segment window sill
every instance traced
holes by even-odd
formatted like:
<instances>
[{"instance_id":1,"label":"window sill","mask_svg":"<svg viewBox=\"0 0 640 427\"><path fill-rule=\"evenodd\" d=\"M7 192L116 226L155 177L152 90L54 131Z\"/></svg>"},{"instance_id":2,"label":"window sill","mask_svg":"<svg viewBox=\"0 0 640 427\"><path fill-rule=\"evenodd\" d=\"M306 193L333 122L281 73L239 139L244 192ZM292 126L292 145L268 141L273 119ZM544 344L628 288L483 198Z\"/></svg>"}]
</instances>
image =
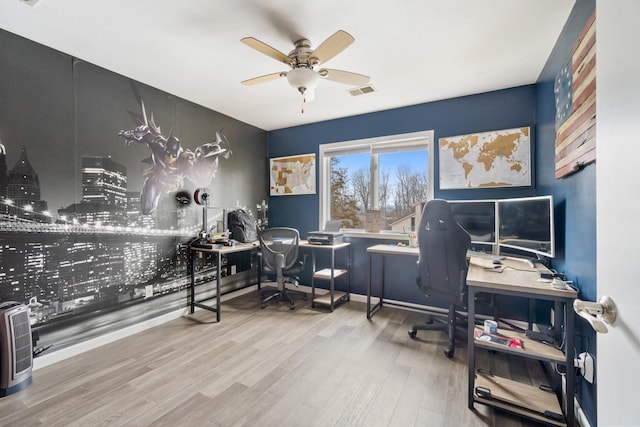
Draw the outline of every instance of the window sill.
<instances>
[{"instance_id":1,"label":"window sill","mask_svg":"<svg viewBox=\"0 0 640 427\"><path fill-rule=\"evenodd\" d=\"M388 231L376 232L378 233L371 232L367 232L363 230L341 230L345 237L354 238L363 238L376 239L395 240L393 241L402 240L409 240L409 237L407 233L394 232Z\"/></svg>"}]
</instances>

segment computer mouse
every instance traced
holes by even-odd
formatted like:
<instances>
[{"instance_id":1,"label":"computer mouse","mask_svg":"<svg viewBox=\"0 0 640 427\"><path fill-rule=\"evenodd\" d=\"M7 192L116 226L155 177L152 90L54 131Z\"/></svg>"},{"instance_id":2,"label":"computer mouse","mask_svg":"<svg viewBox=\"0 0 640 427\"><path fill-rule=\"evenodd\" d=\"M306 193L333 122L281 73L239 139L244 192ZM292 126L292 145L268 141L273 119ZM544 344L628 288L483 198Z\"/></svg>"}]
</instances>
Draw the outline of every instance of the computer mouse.
<instances>
[{"instance_id":1,"label":"computer mouse","mask_svg":"<svg viewBox=\"0 0 640 427\"><path fill-rule=\"evenodd\" d=\"M502 264L500 260L496 259L491 262L495 265L500 265Z\"/></svg>"}]
</instances>

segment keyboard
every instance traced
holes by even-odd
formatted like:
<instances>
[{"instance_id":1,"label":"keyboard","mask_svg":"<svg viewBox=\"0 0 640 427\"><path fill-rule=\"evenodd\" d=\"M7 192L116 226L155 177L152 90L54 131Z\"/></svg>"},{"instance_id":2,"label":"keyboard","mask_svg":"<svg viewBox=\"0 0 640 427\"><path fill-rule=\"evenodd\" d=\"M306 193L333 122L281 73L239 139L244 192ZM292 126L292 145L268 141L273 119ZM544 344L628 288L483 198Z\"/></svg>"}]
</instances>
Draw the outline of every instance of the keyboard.
<instances>
[{"instance_id":1,"label":"keyboard","mask_svg":"<svg viewBox=\"0 0 640 427\"><path fill-rule=\"evenodd\" d=\"M517 261L525 263L532 268L535 268L535 264L534 261L528 258L518 257L509 256L497 255L490 253L471 250L467 250L467 257L475 257L494 260L505 260L505 259Z\"/></svg>"},{"instance_id":2,"label":"keyboard","mask_svg":"<svg viewBox=\"0 0 640 427\"><path fill-rule=\"evenodd\" d=\"M192 248L205 249L218 249L222 247L224 245L219 244L209 243L208 242L204 243L200 242L195 242L197 243L192 243L191 246Z\"/></svg>"},{"instance_id":3,"label":"keyboard","mask_svg":"<svg viewBox=\"0 0 640 427\"><path fill-rule=\"evenodd\" d=\"M478 251L471 250L467 250L467 257L475 257L489 259L494 260L498 260L505 259L505 257L503 256L497 255L490 253Z\"/></svg>"}]
</instances>

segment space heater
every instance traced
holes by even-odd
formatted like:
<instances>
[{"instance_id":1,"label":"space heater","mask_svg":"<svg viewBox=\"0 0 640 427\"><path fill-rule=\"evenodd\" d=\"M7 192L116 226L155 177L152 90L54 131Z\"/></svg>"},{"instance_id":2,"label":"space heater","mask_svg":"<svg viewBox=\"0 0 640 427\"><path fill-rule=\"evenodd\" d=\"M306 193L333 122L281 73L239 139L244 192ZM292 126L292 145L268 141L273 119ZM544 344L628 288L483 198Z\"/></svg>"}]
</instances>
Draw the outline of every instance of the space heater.
<instances>
[{"instance_id":1,"label":"space heater","mask_svg":"<svg viewBox=\"0 0 640 427\"><path fill-rule=\"evenodd\" d=\"M32 343L29 310L26 305L15 302L1 302L0 307L0 398L21 390L32 383Z\"/></svg>"}]
</instances>

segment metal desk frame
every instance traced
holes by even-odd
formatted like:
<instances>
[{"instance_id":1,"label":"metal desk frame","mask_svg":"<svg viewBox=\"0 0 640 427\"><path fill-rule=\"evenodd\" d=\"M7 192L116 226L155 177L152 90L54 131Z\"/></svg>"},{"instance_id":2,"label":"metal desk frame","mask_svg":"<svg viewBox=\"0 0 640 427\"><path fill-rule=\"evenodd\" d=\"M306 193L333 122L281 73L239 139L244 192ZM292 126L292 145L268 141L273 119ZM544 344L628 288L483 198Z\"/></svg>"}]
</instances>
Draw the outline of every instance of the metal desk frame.
<instances>
[{"instance_id":1,"label":"metal desk frame","mask_svg":"<svg viewBox=\"0 0 640 427\"><path fill-rule=\"evenodd\" d=\"M474 389L476 372L475 359L475 347L495 349L501 352L543 361L558 361L566 366L566 404L562 407L567 426L575 425L574 400L576 379L573 373L574 347L574 318L572 304L577 295L576 291L570 288L565 290L554 289L550 283L538 281L538 270L545 268L539 263L533 269L520 261L502 260L503 266L501 273L492 266L487 266L487 260L471 258L467 279L468 293L468 407L473 410L475 402L497 407L516 414L552 425L565 425L565 422L560 422L533 414L514 405L506 404L496 400L475 396ZM486 293L521 297L529 299L529 310L528 329L532 328L532 302L536 300L552 301L554 305L555 338L559 343L562 339L562 314L564 314L564 324L565 348L564 353L556 349L557 356L550 356L543 350L526 350L535 344L523 338L525 349L493 348L488 344L476 341L474 336L475 324L475 297L477 293ZM556 394L562 404L562 378L558 375L556 379Z\"/></svg>"},{"instance_id":2,"label":"metal desk frame","mask_svg":"<svg viewBox=\"0 0 640 427\"><path fill-rule=\"evenodd\" d=\"M346 242L329 245L323 245L311 244L306 241L300 241L300 248L309 248L312 253L312 308L317 304L328 305L332 313L337 304L342 302L349 301L350 297L351 244ZM327 251L331 251L330 272L328 275L322 273L322 271L316 271L316 250ZM315 280L325 280L330 282L329 295L329 299L317 298L315 292ZM346 249L348 254L346 269L342 269L336 270L335 265L335 260L336 252L342 249ZM335 292L335 279L347 273L347 288L346 292Z\"/></svg>"},{"instance_id":3,"label":"metal desk frame","mask_svg":"<svg viewBox=\"0 0 640 427\"><path fill-rule=\"evenodd\" d=\"M196 307L211 311L216 313L216 321L220 323L221 317L221 302L220 298L221 296L220 287L221 273L222 255L241 252L250 251L260 246L256 242L250 243L238 243L233 246L215 245L209 248L190 246L190 265L191 269L190 292L190 313L193 314ZM215 306L204 304L204 302L212 298L208 298L198 301L195 298L195 263L196 253L207 253L216 255L216 298Z\"/></svg>"},{"instance_id":4,"label":"metal desk frame","mask_svg":"<svg viewBox=\"0 0 640 427\"><path fill-rule=\"evenodd\" d=\"M419 248L415 247L401 246L396 246L388 244L379 244L367 248L369 260L367 291L367 318L370 319L377 310L381 308L384 302L397 306L416 308L408 304L405 305L398 302L392 302L384 299L384 273L385 264L384 259L386 255L394 255L413 256L417 258L419 255ZM372 258L375 255L382 255L381 270L381 280L379 301L372 307L371 304L371 299L372 265L373 265Z\"/></svg>"}]
</instances>

